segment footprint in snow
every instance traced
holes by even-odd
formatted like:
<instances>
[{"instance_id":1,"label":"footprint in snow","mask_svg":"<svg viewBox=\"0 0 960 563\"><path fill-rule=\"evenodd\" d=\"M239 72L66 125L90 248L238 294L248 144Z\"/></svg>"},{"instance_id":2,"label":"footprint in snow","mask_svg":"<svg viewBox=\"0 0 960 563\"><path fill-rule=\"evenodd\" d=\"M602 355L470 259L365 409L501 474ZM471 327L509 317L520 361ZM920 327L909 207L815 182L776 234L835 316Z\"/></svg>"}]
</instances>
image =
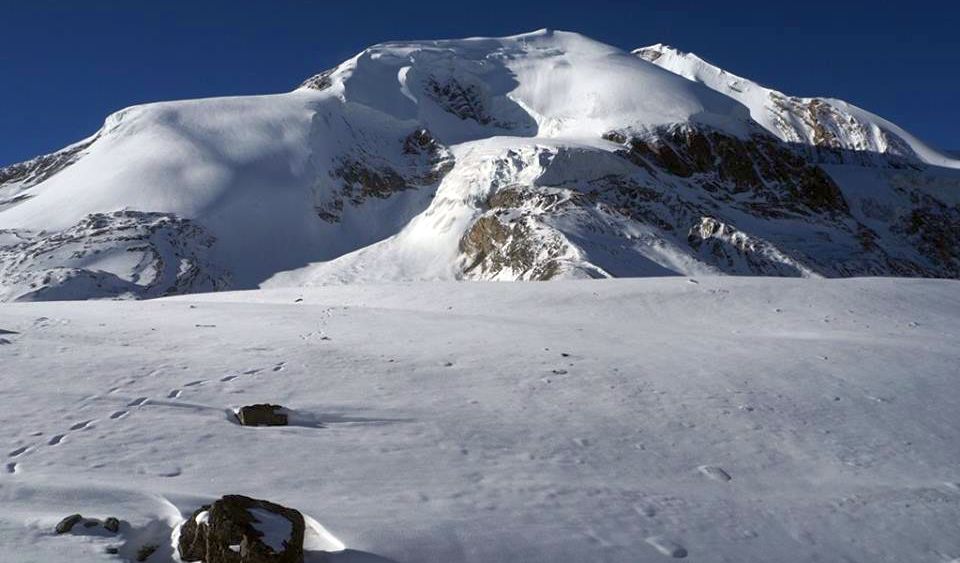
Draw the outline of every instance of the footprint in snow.
<instances>
[{"instance_id":1,"label":"footprint in snow","mask_svg":"<svg viewBox=\"0 0 960 563\"><path fill-rule=\"evenodd\" d=\"M179 398L182 392L180 389L173 389L168 393L167 398L174 399Z\"/></svg>"},{"instance_id":2,"label":"footprint in snow","mask_svg":"<svg viewBox=\"0 0 960 563\"><path fill-rule=\"evenodd\" d=\"M703 465L697 468L702 474L711 479L718 481L724 481L722 482L730 481L732 478L725 470L719 467L710 465Z\"/></svg>"},{"instance_id":3,"label":"footprint in snow","mask_svg":"<svg viewBox=\"0 0 960 563\"><path fill-rule=\"evenodd\" d=\"M657 510L655 506L651 505L647 505L640 507L638 506L634 508L638 513L646 517L650 518L654 518L657 514Z\"/></svg>"},{"instance_id":4,"label":"footprint in snow","mask_svg":"<svg viewBox=\"0 0 960 563\"><path fill-rule=\"evenodd\" d=\"M75 424L69 428L71 431L80 430L87 428L94 421L92 420L93 419L81 422Z\"/></svg>"},{"instance_id":5,"label":"footprint in snow","mask_svg":"<svg viewBox=\"0 0 960 563\"><path fill-rule=\"evenodd\" d=\"M223 377L219 380L222 382L229 382L234 380L238 378L240 376L236 375L228 375Z\"/></svg>"},{"instance_id":6,"label":"footprint in snow","mask_svg":"<svg viewBox=\"0 0 960 563\"><path fill-rule=\"evenodd\" d=\"M49 447L50 446L54 446L60 444L66 436L66 434L57 434L50 438L48 442Z\"/></svg>"},{"instance_id":7,"label":"footprint in snow","mask_svg":"<svg viewBox=\"0 0 960 563\"><path fill-rule=\"evenodd\" d=\"M8 453L8 457L13 458L17 457L21 455L26 452L29 448L29 446L25 446L12 450L12 451Z\"/></svg>"},{"instance_id":8,"label":"footprint in snow","mask_svg":"<svg viewBox=\"0 0 960 563\"><path fill-rule=\"evenodd\" d=\"M660 536L652 536L645 539L645 541L663 555L675 558L685 558L688 554L686 548L676 541Z\"/></svg>"},{"instance_id":9,"label":"footprint in snow","mask_svg":"<svg viewBox=\"0 0 960 563\"><path fill-rule=\"evenodd\" d=\"M205 381L207 380L197 380L184 384L184 387L192 387L201 385L207 382Z\"/></svg>"},{"instance_id":10,"label":"footprint in snow","mask_svg":"<svg viewBox=\"0 0 960 563\"><path fill-rule=\"evenodd\" d=\"M118 410L120 411L116 411L110 415L110 419L111 419L115 420L123 417L128 414L129 411L125 410Z\"/></svg>"},{"instance_id":11,"label":"footprint in snow","mask_svg":"<svg viewBox=\"0 0 960 563\"><path fill-rule=\"evenodd\" d=\"M147 402L148 401L148 397L140 397L130 402L127 406L130 407L134 407L141 406Z\"/></svg>"},{"instance_id":12,"label":"footprint in snow","mask_svg":"<svg viewBox=\"0 0 960 563\"><path fill-rule=\"evenodd\" d=\"M13 474L17 472L17 466L18 464L14 462L11 462L6 464L6 471L11 474Z\"/></svg>"}]
</instances>

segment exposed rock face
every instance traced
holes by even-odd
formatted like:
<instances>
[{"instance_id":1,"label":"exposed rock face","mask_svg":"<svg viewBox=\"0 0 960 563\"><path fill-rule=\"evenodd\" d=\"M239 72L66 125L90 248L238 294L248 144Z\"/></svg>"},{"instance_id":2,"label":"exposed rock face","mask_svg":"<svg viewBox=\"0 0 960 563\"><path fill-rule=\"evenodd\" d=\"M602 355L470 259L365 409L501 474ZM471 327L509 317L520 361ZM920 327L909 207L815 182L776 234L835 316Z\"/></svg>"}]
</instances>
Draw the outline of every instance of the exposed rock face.
<instances>
[{"instance_id":1,"label":"exposed rock face","mask_svg":"<svg viewBox=\"0 0 960 563\"><path fill-rule=\"evenodd\" d=\"M701 222L689 229L688 238L691 247L698 252L704 261L715 265L724 271L751 271L765 274L792 277L813 275L810 270L784 254L774 246L766 241L751 236L711 217L702 217Z\"/></svg>"},{"instance_id":2,"label":"exposed rock face","mask_svg":"<svg viewBox=\"0 0 960 563\"><path fill-rule=\"evenodd\" d=\"M630 164L626 170L604 162L600 153L583 153L574 167L563 149L509 150L491 165L487 198L478 207L479 212L459 242L463 277L473 279L544 279L581 276L660 275L682 271L752 275L801 276L894 275L960 277L960 210L929 194L937 189L948 193L958 186L933 184L929 189L918 189L929 180L924 171L886 154L876 162L829 158L831 153L786 145L761 131L743 139L702 126L685 125L637 133L616 129L603 137L623 147L616 153ZM846 194L826 168L844 162L842 171L873 171L891 186Z\"/></svg>"},{"instance_id":3,"label":"exposed rock face","mask_svg":"<svg viewBox=\"0 0 960 563\"><path fill-rule=\"evenodd\" d=\"M705 181L714 181L714 187L726 191L729 196L747 191L771 208L800 213L823 212L848 212L847 205L838 186L820 167L807 162L799 155L780 144L771 137L759 134L747 141L716 131L708 131L685 126L670 129L648 137L630 136L622 132L612 132L605 135L605 139L626 145L625 157L648 170L658 168L683 179L705 174Z\"/></svg>"},{"instance_id":4,"label":"exposed rock face","mask_svg":"<svg viewBox=\"0 0 960 563\"><path fill-rule=\"evenodd\" d=\"M311 77L299 85L302 88L306 88L320 91L328 89L332 84L331 76L336 69L334 68L325 71Z\"/></svg>"},{"instance_id":5,"label":"exposed rock face","mask_svg":"<svg viewBox=\"0 0 960 563\"><path fill-rule=\"evenodd\" d=\"M207 563L301 563L303 559L303 546L305 527L303 516L297 511L271 502L238 495L227 495L210 505L201 507L181 526L178 548L181 559L185 561L203 561Z\"/></svg>"},{"instance_id":6,"label":"exposed rock face","mask_svg":"<svg viewBox=\"0 0 960 563\"><path fill-rule=\"evenodd\" d=\"M549 280L557 274L560 266L558 260L567 248L558 237L547 238L533 236L531 227L522 219L511 219L509 225L501 222L496 216L486 215L477 219L461 240L460 249L468 261L463 271L467 275L476 273L486 278L494 278L502 272L507 271L520 279L532 281L540 281Z\"/></svg>"},{"instance_id":7,"label":"exposed rock face","mask_svg":"<svg viewBox=\"0 0 960 563\"><path fill-rule=\"evenodd\" d=\"M484 98L486 97L480 84L465 83L462 79L458 79L451 77L442 77L431 76L427 81L427 92L442 108L463 120L472 120L483 125L491 124L494 120L487 112Z\"/></svg>"},{"instance_id":8,"label":"exposed rock face","mask_svg":"<svg viewBox=\"0 0 960 563\"><path fill-rule=\"evenodd\" d=\"M30 189L77 162L97 139L99 135L95 136L54 153L37 157L27 161L0 168L0 211L14 206L32 197Z\"/></svg>"},{"instance_id":9,"label":"exposed rock face","mask_svg":"<svg viewBox=\"0 0 960 563\"><path fill-rule=\"evenodd\" d=\"M0 298L39 299L70 299L127 295L142 298L191 292L220 290L229 286L229 274L215 264L212 254L215 239L196 223L167 214L132 211L119 211L107 214L89 215L76 225L63 231L48 233L16 232L16 244L0 247L0 286L6 292ZM122 268L116 274L110 270L113 264L121 264Z\"/></svg>"},{"instance_id":10,"label":"exposed rock face","mask_svg":"<svg viewBox=\"0 0 960 563\"><path fill-rule=\"evenodd\" d=\"M380 151L362 150L341 157L338 164L329 174L331 181L339 186L332 194L319 196L315 206L319 217L328 222L338 222L341 218L345 204L360 206L370 199L387 199L400 192L422 188L438 184L454 165L454 159L450 151L433 137L428 130L422 128L413 131L400 140L398 147L389 147L397 152L397 156L387 157ZM328 194L327 189L320 189L317 193Z\"/></svg>"},{"instance_id":11,"label":"exposed rock face","mask_svg":"<svg viewBox=\"0 0 960 563\"><path fill-rule=\"evenodd\" d=\"M5 186L16 184L25 188L38 184L76 162L83 154L97 139L96 135L86 140L54 153L40 156L27 161L0 168L0 195Z\"/></svg>"},{"instance_id":12,"label":"exposed rock face","mask_svg":"<svg viewBox=\"0 0 960 563\"><path fill-rule=\"evenodd\" d=\"M690 80L698 82L739 101L750 108L752 117L770 132L787 143L810 146L835 151L832 156L879 161L876 157L898 157L907 161L916 161L918 156L911 146L895 129L873 116L838 100L792 96L764 87L745 78L737 76L715 66L691 53L685 53L669 46L659 44L635 50L635 55Z\"/></svg>"},{"instance_id":13,"label":"exposed rock face","mask_svg":"<svg viewBox=\"0 0 960 563\"><path fill-rule=\"evenodd\" d=\"M284 426L288 424L288 416L280 405L264 404L257 404L241 407L236 414L237 418L241 425L248 426Z\"/></svg>"}]
</instances>

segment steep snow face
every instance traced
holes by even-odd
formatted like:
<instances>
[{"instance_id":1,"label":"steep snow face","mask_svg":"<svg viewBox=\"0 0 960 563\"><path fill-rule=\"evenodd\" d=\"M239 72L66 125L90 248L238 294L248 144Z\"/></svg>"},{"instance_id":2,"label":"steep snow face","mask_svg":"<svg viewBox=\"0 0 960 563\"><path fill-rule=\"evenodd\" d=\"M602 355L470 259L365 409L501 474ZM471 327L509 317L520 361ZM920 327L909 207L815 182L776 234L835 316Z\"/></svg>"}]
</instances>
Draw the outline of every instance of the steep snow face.
<instances>
[{"instance_id":1,"label":"steep snow face","mask_svg":"<svg viewBox=\"0 0 960 563\"><path fill-rule=\"evenodd\" d=\"M613 127L653 128L673 123L694 122L734 131L748 131L749 114L738 103L698 85L687 82L623 51L574 33L543 30L511 37L381 44L370 48L339 67L307 80L303 88L333 88L345 101L362 105L401 119L418 120L446 144L496 135L554 137L585 137L594 139Z\"/></svg>"},{"instance_id":2,"label":"steep snow face","mask_svg":"<svg viewBox=\"0 0 960 563\"><path fill-rule=\"evenodd\" d=\"M787 95L721 69L691 53L686 53L662 43L635 50L634 54L640 58L695 82L703 84L747 106L753 119L770 132L786 142L799 143L846 150L880 153L915 159L938 166L960 169L960 160L935 150L899 127L873 114L840 100L825 98L804 98Z\"/></svg>"}]
</instances>

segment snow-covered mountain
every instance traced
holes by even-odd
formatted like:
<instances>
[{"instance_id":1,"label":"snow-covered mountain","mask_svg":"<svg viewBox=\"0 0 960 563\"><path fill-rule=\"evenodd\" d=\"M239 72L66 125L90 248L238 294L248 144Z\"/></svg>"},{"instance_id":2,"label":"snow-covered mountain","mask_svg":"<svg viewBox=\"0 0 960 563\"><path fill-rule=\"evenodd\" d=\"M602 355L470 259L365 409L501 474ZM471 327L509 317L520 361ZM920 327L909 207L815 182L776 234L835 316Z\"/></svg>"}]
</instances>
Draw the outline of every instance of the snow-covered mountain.
<instances>
[{"instance_id":1,"label":"snow-covered mountain","mask_svg":"<svg viewBox=\"0 0 960 563\"><path fill-rule=\"evenodd\" d=\"M660 45L630 53L573 33L544 30L512 37L395 43L374 46L285 94L158 103L128 108L110 116L97 134L63 150L0 171L0 299L54 299L119 295L142 297L215 289L388 280L474 279L519 280L713 273L805 276L894 275L960 277L960 161L938 152L883 119L836 100L790 98L728 74L694 57Z\"/></svg>"}]
</instances>

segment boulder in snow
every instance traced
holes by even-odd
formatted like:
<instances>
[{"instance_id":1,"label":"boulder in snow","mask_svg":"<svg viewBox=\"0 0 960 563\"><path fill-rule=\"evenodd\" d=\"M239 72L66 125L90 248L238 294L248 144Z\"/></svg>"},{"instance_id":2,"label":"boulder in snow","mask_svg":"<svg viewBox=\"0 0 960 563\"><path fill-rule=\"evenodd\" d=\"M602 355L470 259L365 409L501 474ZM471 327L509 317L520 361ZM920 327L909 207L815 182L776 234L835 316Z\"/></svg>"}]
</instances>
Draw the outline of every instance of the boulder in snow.
<instances>
[{"instance_id":1,"label":"boulder in snow","mask_svg":"<svg viewBox=\"0 0 960 563\"><path fill-rule=\"evenodd\" d=\"M204 561L208 563L303 563L304 518L299 511L266 501L238 495L226 495L212 504L201 507L181 527L178 548L181 559L185 561Z\"/></svg>"},{"instance_id":2,"label":"boulder in snow","mask_svg":"<svg viewBox=\"0 0 960 563\"><path fill-rule=\"evenodd\" d=\"M242 426L284 426L288 424L288 418L284 408L278 405L266 404L255 404L241 407L236 413L237 418Z\"/></svg>"},{"instance_id":3,"label":"boulder in snow","mask_svg":"<svg viewBox=\"0 0 960 563\"><path fill-rule=\"evenodd\" d=\"M54 531L58 534L64 534L70 532L74 526L82 520L82 514L73 514L62 519L56 526Z\"/></svg>"}]
</instances>

